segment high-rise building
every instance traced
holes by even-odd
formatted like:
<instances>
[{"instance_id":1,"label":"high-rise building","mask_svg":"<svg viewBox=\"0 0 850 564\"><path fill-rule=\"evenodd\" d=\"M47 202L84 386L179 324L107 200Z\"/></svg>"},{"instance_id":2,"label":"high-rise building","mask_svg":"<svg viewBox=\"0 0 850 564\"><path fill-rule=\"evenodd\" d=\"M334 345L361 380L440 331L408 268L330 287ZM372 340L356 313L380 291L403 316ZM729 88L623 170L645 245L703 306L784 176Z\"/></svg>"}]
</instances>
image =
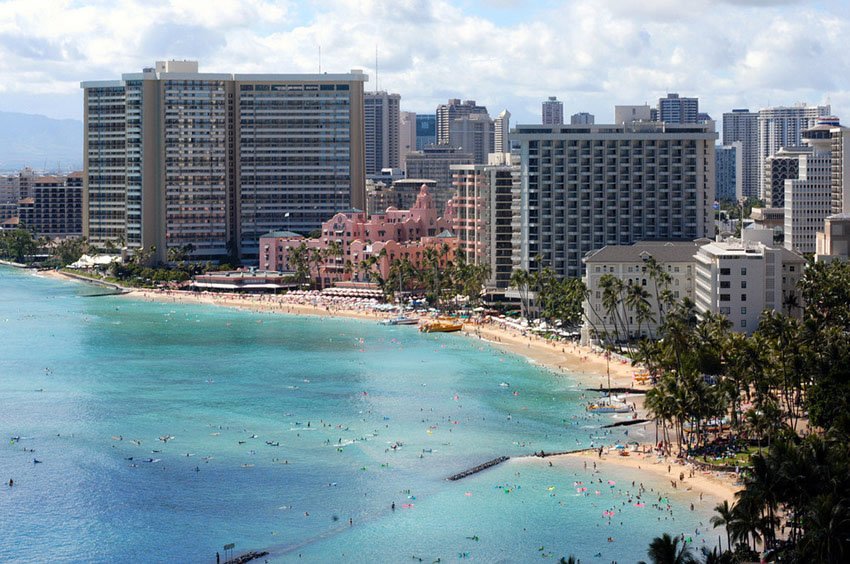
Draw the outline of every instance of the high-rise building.
<instances>
[{"instance_id":1,"label":"high-rise building","mask_svg":"<svg viewBox=\"0 0 850 564\"><path fill-rule=\"evenodd\" d=\"M785 298L796 291L796 284L801 279L806 260L794 252L772 245L772 230L763 230L763 240L747 240L754 230L744 229L742 240L734 239L712 242L700 246L695 255L695 301L697 311L719 313L727 318L735 331L751 334L757 329L764 310L783 312L787 315L795 313L786 304L791 302Z\"/></svg>"},{"instance_id":2,"label":"high-rise building","mask_svg":"<svg viewBox=\"0 0 850 564\"><path fill-rule=\"evenodd\" d=\"M455 192L451 202L454 214L452 231L459 238L459 252L463 252L469 263L489 265L490 278L487 284L488 288L503 289L508 288L513 267L512 260L512 248L514 216L519 214L518 207L514 205L513 192L514 177L519 171L519 165L510 165L510 153L496 153L491 155L490 162L485 165L451 165Z\"/></svg>"},{"instance_id":3,"label":"high-rise building","mask_svg":"<svg viewBox=\"0 0 850 564\"><path fill-rule=\"evenodd\" d=\"M130 250L155 249L154 260L164 261L170 248L189 248L193 259L256 258L259 235L280 228L306 233L321 226L323 220L337 211L365 206L363 83L368 79L363 73L302 75L199 73L197 61L167 61L137 73L123 75L121 80L83 82L85 115L84 233L92 244L125 243Z\"/></svg>"},{"instance_id":4,"label":"high-rise building","mask_svg":"<svg viewBox=\"0 0 850 564\"><path fill-rule=\"evenodd\" d=\"M32 185L32 210L31 215L25 223L27 228L31 229L39 236L54 238L78 237L82 235L82 173L75 172L66 177L45 176L36 178Z\"/></svg>"},{"instance_id":5,"label":"high-rise building","mask_svg":"<svg viewBox=\"0 0 850 564\"><path fill-rule=\"evenodd\" d=\"M799 150L798 178L785 180L784 216L784 244L787 249L802 253L812 253L816 252L817 233L823 231L825 218L831 215L832 197L831 136L832 123L821 123L800 133L805 146Z\"/></svg>"},{"instance_id":6,"label":"high-rise building","mask_svg":"<svg viewBox=\"0 0 850 564\"><path fill-rule=\"evenodd\" d=\"M436 125L437 119L435 115L431 114L416 114L416 150L420 151L429 145L437 144L436 129Z\"/></svg>"},{"instance_id":7,"label":"high-rise building","mask_svg":"<svg viewBox=\"0 0 850 564\"><path fill-rule=\"evenodd\" d=\"M655 121L654 116L655 110L648 105L615 105L615 124L620 125L643 121L644 122Z\"/></svg>"},{"instance_id":8,"label":"high-rise building","mask_svg":"<svg viewBox=\"0 0 850 564\"><path fill-rule=\"evenodd\" d=\"M580 112L575 114L571 115L570 122L571 125L591 125L595 123L595 115L585 112Z\"/></svg>"},{"instance_id":9,"label":"high-rise building","mask_svg":"<svg viewBox=\"0 0 850 564\"><path fill-rule=\"evenodd\" d=\"M799 174L799 157L810 152L809 148L796 147L780 148L775 154L765 158L764 171L764 190L762 198L768 208L784 208L785 200L785 181L791 179L797 179Z\"/></svg>"},{"instance_id":10,"label":"high-rise building","mask_svg":"<svg viewBox=\"0 0 850 564\"><path fill-rule=\"evenodd\" d=\"M686 124L634 123L625 125L542 126L520 125L512 132L513 143L518 143L522 166L519 176L520 220L515 265L528 271L550 266L560 276L580 277L583 268L582 259L586 253L610 244L628 245L641 240L664 239L690 240L714 234L712 204L715 198L715 142L717 135L710 124Z\"/></svg>"},{"instance_id":11,"label":"high-rise building","mask_svg":"<svg viewBox=\"0 0 850 564\"><path fill-rule=\"evenodd\" d=\"M406 170L406 157L408 153L417 150L416 124L417 116L415 112L410 112L400 111L399 146L400 157L399 162L399 166L402 170Z\"/></svg>"},{"instance_id":12,"label":"high-rise building","mask_svg":"<svg viewBox=\"0 0 850 564\"><path fill-rule=\"evenodd\" d=\"M458 148L473 155L473 161L477 164L483 164L487 162L487 155L494 151L495 136L494 123L487 114L476 113L460 117L450 121L449 146Z\"/></svg>"},{"instance_id":13,"label":"high-rise building","mask_svg":"<svg viewBox=\"0 0 850 564\"><path fill-rule=\"evenodd\" d=\"M494 135L495 139L494 144L494 153L510 153L510 142L509 138L511 113L505 108L497 117L494 121Z\"/></svg>"},{"instance_id":14,"label":"high-rise building","mask_svg":"<svg viewBox=\"0 0 850 564\"><path fill-rule=\"evenodd\" d=\"M751 197L758 198L760 193L759 184L760 175L759 170L759 160L758 112L751 112L747 109L734 109L723 114L722 135L723 145L728 146L735 142L741 142L742 180L742 197L747 198Z\"/></svg>"},{"instance_id":15,"label":"high-rise building","mask_svg":"<svg viewBox=\"0 0 850 564\"><path fill-rule=\"evenodd\" d=\"M381 92L368 92L364 94L364 128L365 150L365 170L367 176L372 175L384 168L400 168L400 95Z\"/></svg>"},{"instance_id":16,"label":"high-rise building","mask_svg":"<svg viewBox=\"0 0 850 564\"><path fill-rule=\"evenodd\" d=\"M742 158L741 143L737 141L728 146L724 145L717 145L715 149L716 159L716 196L718 200L722 200L735 202L742 196Z\"/></svg>"},{"instance_id":17,"label":"high-rise building","mask_svg":"<svg viewBox=\"0 0 850 564\"><path fill-rule=\"evenodd\" d=\"M474 164L474 157L471 152L450 146L439 145L426 147L421 151L408 155L407 164L407 179L430 179L435 181L435 186L430 191L433 197L439 215L444 215L446 203L453 195L452 177L450 167L459 164ZM401 196L402 192L396 182L396 190ZM401 206L406 205L405 201L400 201Z\"/></svg>"},{"instance_id":18,"label":"high-rise building","mask_svg":"<svg viewBox=\"0 0 850 564\"><path fill-rule=\"evenodd\" d=\"M407 178L394 181L389 189L395 194L396 201L393 205L400 209L410 209L415 203L418 196L421 191L422 186L426 187L429 193L433 193L436 187L436 181L431 179L423 178ZM382 213L383 209L377 212ZM445 201L442 206L445 207Z\"/></svg>"},{"instance_id":19,"label":"high-rise building","mask_svg":"<svg viewBox=\"0 0 850 564\"><path fill-rule=\"evenodd\" d=\"M394 188L392 186L388 186L383 182L375 182L367 179L366 184L366 215L369 216L376 214L382 214L390 207L398 207L398 198Z\"/></svg>"},{"instance_id":20,"label":"high-rise building","mask_svg":"<svg viewBox=\"0 0 850 564\"><path fill-rule=\"evenodd\" d=\"M482 106L477 106L475 100L466 100L461 103L461 99L449 99L447 103L438 106L436 112L436 143L442 145L451 145L450 135L451 125L456 119L475 114L484 114L489 120L489 115L486 107Z\"/></svg>"},{"instance_id":21,"label":"high-rise building","mask_svg":"<svg viewBox=\"0 0 850 564\"><path fill-rule=\"evenodd\" d=\"M831 214L850 214L850 129L835 123L830 131L831 137L831 163L832 168L831 197Z\"/></svg>"},{"instance_id":22,"label":"high-rise building","mask_svg":"<svg viewBox=\"0 0 850 564\"><path fill-rule=\"evenodd\" d=\"M542 119L541 123L544 125L558 125L563 124L563 103L554 96L550 96L546 101L542 102Z\"/></svg>"},{"instance_id":23,"label":"high-rise building","mask_svg":"<svg viewBox=\"0 0 850 564\"><path fill-rule=\"evenodd\" d=\"M825 117L830 115L830 106L809 106L805 104L800 104L792 107L781 106L762 109L758 112L758 159L759 181L759 197L763 199L766 189L764 181L764 166L766 158L778 152L781 147L789 148L799 146L801 142L801 131L816 126L818 117Z\"/></svg>"},{"instance_id":24,"label":"high-rise building","mask_svg":"<svg viewBox=\"0 0 850 564\"><path fill-rule=\"evenodd\" d=\"M682 124L699 122L699 109L698 98L681 97L676 93L668 93L666 97L659 99L657 109L658 115L657 120L662 122Z\"/></svg>"}]
</instances>

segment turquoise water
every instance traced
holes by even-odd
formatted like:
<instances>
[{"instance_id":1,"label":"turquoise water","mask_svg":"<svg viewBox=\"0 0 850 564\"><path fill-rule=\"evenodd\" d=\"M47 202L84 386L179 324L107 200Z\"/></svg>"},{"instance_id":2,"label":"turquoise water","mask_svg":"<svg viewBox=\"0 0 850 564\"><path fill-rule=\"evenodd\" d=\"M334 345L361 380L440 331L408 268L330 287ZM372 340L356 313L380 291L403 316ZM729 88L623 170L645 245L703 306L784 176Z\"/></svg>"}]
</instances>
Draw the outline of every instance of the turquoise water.
<instances>
[{"instance_id":1,"label":"turquoise water","mask_svg":"<svg viewBox=\"0 0 850 564\"><path fill-rule=\"evenodd\" d=\"M612 416L585 416L580 384L461 335L420 335L414 327L382 327L370 322L249 313L222 308L138 301L120 297L86 297L100 291L81 284L40 278L2 267L0 281L0 482L13 478L16 485L0 489L0 561L114 561L213 562L225 543L236 543L236 551L269 550L275 561L426 562L465 560L523 562L573 553L584 561L631 562L643 557L649 540L662 532L691 534L709 517L710 498L690 512L686 495L644 478L646 507L636 507L631 478L622 470L593 475L579 459L550 468L547 461L515 459L457 483L444 478L494 457L587 447ZM672 513L651 506L659 496L668 496ZM589 488L587 494L576 492L576 481ZM627 437L620 431L605 440ZM617 510L610 520L602 511Z\"/></svg>"}]
</instances>

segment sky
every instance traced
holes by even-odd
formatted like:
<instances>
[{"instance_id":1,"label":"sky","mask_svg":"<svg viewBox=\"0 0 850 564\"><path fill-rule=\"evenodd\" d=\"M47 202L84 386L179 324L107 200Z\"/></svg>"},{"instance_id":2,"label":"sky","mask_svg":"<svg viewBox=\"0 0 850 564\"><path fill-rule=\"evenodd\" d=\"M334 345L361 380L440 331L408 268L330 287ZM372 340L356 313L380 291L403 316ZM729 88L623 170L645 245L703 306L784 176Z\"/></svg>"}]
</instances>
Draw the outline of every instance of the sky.
<instances>
[{"instance_id":1,"label":"sky","mask_svg":"<svg viewBox=\"0 0 850 564\"><path fill-rule=\"evenodd\" d=\"M473 99L487 107L493 117L505 108L513 114L512 123L539 123L541 101L552 95L563 101L566 116L583 110L595 114L597 123L611 123L614 104L654 104L669 91L700 98L700 109L718 120L731 108L757 108L780 105L832 103L833 113L850 123L850 0L537 0L185 0L0 0L0 110L81 119L82 111L81 80L113 80L164 59L198 59L201 72L317 73L362 69L369 75L368 90L376 88L401 94L402 110L429 113L449 98ZM377 47L378 80L374 73Z\"/></svg>"}]
</instances>

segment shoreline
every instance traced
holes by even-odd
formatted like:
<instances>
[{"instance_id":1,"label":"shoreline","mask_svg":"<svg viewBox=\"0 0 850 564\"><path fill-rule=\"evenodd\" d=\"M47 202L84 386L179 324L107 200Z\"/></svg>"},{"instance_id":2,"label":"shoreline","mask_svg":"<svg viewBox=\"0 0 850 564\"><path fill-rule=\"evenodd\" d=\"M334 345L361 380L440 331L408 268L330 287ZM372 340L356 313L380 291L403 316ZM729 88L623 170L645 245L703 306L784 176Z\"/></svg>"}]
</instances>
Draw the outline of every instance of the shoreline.
<instances>
[{"instance_id":1,"label":"shoreline","mask_svg":"<svg viewBox=\"0 0 850 564\"><path fill-rule=\"evenodd\" d=\"M633 380L634 366L613 359L607 364L604 355L574 343L557 341L551 342L532 334L515 330L494 320L487 323L466 323L461 333L467 338L483 340L498 349L520 356L561 376L570 376L588 389L607 387L609 366L611 386L647 390L648 386L635 384ZM341 307L335 304L301 303L279 299L283 296L256 296L222 293L200 293L180 291L128 288L115 285L125 291L115 296L152 302L193 304L226 307L257 313L342 317L376 322L388 317L389 313ZM673 480L683 471L686 479L680 485L690 491L708 494L719 499L733 501L735 494L740 488L734 484L735 477L723 472L701 471L673 457L661 458L652 453L652 445L645 444L640 447L650 453L634 452L627 456L619 456L612 447L600 459L595 450L553 455L545 459L555 464L566 465L566 460L578 458L595 462L600 469L607 465L634 469L638 475L646 473ZM38 274L53 278L79 282L86 281L59 271L43 271ZM629 395L628 400L635 405L635 417L644 417L642 395ZM530 455L526 460L536 458Z\"/></svg>"},{"instance_id":2,"label":"shoreline","mask_svg":"<svg viewBox=\"0 0 850 564\"><path fill-rule=\"evenodd\" d=\"M573 376L588 388L608 388L608 364L603 354L573 342L549 341L537 336L512 329L496 320L487 323L465 323L460 333L470 338L479 338L500 349L523 357L556 373ZM104 285L123 290L122 297L166 303L185 303L226 307L257 313L269 313L326 317L344 317L377 322L390 316L389 313L341 307L331 304L300 303L295 301L281 299L284 295L254 295L129 288L102 281ZM610 387L646 390L647 386L633 383L634 366L612 358L610 364ZM43 271L38 273L52 278L95 283L87 278L60 271Z\"/></svg>"}]
</instances>

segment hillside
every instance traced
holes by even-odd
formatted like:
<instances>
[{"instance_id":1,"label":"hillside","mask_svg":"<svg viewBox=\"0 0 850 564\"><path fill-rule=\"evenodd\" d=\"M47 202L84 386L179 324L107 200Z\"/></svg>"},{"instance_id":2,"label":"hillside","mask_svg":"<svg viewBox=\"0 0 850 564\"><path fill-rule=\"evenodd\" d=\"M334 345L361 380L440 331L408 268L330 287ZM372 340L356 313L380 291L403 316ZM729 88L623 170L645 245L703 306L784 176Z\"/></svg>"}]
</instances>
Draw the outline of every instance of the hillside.
<instances>
[{"instance_id":1,"label":"hillside","mask_svg":"<svg viewBox=\"0 0 850 564\"><path fill-rule=\"evenodd\" d=\"M26 166L39 170L55 170L61 166L62 171L78 170L82 168L82 148L83 126L81 121L70 119L53 119L41 115L27 114L0 111L0 171L14 171Z\"/></svg>"}]
</instances>

